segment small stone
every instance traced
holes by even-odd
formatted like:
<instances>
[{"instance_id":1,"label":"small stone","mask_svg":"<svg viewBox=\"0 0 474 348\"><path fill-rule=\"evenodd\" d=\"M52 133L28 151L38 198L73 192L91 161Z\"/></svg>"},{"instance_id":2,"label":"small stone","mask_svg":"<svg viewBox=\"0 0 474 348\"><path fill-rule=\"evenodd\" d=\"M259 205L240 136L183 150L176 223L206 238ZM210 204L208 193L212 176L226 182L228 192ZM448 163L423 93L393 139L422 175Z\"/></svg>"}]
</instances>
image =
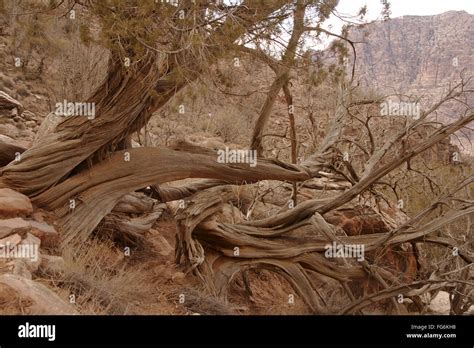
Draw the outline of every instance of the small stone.
<instances>
[{"instance_id":1,"label":"small stone","mask_svg":"<svg viewBox=\"0 0 474 348\"><path fill-rule=\"evenodd\" d=\"M56 274L64 272L65 268L65 262L63 258L59 256L47 255L41 255L41 263L39 269L43 272L49 274Z\"/></svg>"},{"instance_id":2,"label":"small stone","mask_svg":"<svg viewBox=\"0 0 474 348\"><path fill-rule=\"evenodd\" d=\"M32 214L33 219L37 221L38 222L42 222L46 221L44 219L43 213L39 211L37 211Z\"/></svg>"},{"instance_id":3,"label":"small stone","mask_svg":"<svg viewBox=\"0 0 474 348\"><path fill-rule=\"evenodd\" d=\"M171 254L174 250L174 249L163 236L159 234L155 235L157 232L155 231L157 230L152 230L153 234L154 234L156 239L156 241L155 246L159 254L163 256L167 256Z\"/></svg>"},{"instance_id":4,"label":"small stone","mask_svg":"<svg viewBox=\"0 0 474 348\"><path fill-rule=\"evenodd\" d=\"M33 113L29 111L25 111L22 113L22 117L27 121L35 121L36 124L35 118L35 114L33 114Z\"/></svg>"},{"instance_id":5,"label":"small stone","mask_svg":"<svg viewBox=\"0 0 474 348\"><path fill-rule=\"evenodd\" d=\"M29 128L35 128L37 126L35 121L26 121L25 123L28 129Z\"/></svg>"},{"instance_id":6,"label":"small stone","mask_svg":"<svg viewBox=\"0 0 474 348\"><path fill-rule=\"evenodd\" d=\"M173 273L172 279L173 281L180 284L183 283L183 282L185 278L185 274L182 272L178 272L180 271Z\"/></svg>"}]
</instances>

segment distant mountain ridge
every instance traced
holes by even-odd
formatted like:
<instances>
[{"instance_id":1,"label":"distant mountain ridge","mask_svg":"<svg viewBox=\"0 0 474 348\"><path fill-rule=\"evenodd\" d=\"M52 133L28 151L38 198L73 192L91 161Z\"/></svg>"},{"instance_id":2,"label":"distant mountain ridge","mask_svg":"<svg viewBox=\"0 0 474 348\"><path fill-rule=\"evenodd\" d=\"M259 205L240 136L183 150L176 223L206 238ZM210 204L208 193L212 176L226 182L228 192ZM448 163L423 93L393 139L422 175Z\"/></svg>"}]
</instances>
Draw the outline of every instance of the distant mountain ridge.
<instances>
[{"instance_id":1,"label":"distant mountain ridge","mask_svg":"<svg viewBox=\"0 0 474 348\"><path fill-rule=\"evenodd\" d=\"M440 98L450 86L460 82L461 72L465 77L474 75L474 16L464 11L450 11L438 15L426 16L406 16L395 18L385 21L378 21L359 28L352 28L349 33L349 38L360 43L356 45L357 58L356 63L356 78L361 85L385 94L400 93L422 97L422 106L427 106ZM452 104L442 110L438 115L440 122L457 117L458 107ZM468 137L474 141L474 132L468 132ZM468 102L474 104L472 96Z\"/></svg>"}]
</instances>

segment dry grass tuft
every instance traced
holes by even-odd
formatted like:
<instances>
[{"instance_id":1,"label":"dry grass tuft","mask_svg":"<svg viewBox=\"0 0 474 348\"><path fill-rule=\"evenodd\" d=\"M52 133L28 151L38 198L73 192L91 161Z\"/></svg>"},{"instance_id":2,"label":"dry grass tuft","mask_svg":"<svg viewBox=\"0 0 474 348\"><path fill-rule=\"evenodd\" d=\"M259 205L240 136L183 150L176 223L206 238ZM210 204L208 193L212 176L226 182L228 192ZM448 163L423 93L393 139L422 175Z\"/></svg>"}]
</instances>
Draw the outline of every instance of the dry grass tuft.
<instances>
[{"instance_id":1,"label":"dry grass tuft","mask_svg":"<svg viewBox=\"0 0 474 348\"><path fill-rule=\"evenodd\" d=\"M79 247L69 247L63 251L63 257L65 261L65 270L58 284L64 289L75 296L75 301L81 313L88 314L130 314L130 307L144 299L153 290L151 284L147 280L147 273L144 268L136 265L132 267L124 253L113 246L111 242L97 241L91 241Z\"/></svg>"}]
</instances>

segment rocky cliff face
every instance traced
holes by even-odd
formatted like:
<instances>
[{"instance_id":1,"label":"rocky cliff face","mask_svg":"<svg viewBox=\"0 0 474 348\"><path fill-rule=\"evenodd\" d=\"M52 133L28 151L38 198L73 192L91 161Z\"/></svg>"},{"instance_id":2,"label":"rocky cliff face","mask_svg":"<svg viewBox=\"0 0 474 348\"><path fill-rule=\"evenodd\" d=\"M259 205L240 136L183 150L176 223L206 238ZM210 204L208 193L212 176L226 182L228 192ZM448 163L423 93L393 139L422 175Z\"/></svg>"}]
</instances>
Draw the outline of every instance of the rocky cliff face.
<instances>
[{"instance_id":1,"label":"rocky cliff face","mask_svg":"<svg viewBox=\"0 0 474 348\"><path fill-rule=\"evenodd\" d=\"M406 16L383 22L376 22L365 27L352 30L350 37L356 41L362 41L366 42L357 45L357 71L362 83L376 88L399 89L408 90L412 92L427 92L444 87L455 81L459 81L459 74L464 69L472 73L474 65L474 16L463 11L450 11L439 15L429 16Z\"/></svg>"},{"instance_id":2,"label":"rocky cliff face","mask_svg":"<svg viewBox=\"0 0 474 348\"><path fill-rule=\"evenodd\" d=\"M449 87L461 81L461 74L465 77L474 75L474 16L464 11L450 11L442 14L431 16L405 16L381 22L375 22L360 28L351 29L349 36L352 40L359 42L356 46L357 55L356 68L356 77L362 85L382 94L399 93L421 97L421 106L425 109L443 96ZM445 121L456 117L465 109L459 104L449 103L436 116L439 121ZM464 151L473 153L473 149L467 138L474 141L474 132L467 131L460 138ZM474 103L472 95L468 103Z\"/></svg>"}]
</instances>

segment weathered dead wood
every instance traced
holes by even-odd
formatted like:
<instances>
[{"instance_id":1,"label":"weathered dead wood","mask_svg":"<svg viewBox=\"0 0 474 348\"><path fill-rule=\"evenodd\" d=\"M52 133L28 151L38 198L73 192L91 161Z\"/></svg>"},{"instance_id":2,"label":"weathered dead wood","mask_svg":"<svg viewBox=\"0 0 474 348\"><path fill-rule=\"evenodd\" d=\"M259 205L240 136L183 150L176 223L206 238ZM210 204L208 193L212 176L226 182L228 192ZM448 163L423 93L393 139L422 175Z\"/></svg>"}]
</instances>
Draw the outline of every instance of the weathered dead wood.
<instances>
[{"instance_id":1,"label":"weathered dead wood","mask_svg":"<svg viewBox=\"0 0 474 348\"><path fill-rule=\"evenodd\" d=\"M2 168L0 186L8 186L30 196L37 195L66 177L69 172L98 150L97 159L104 159L104 153L100 149L112 149L127 136L140 129L151 115L149 111L152 106L158 107L161 103L153 98L151 92L161 83L165 84L167 77L163 77L163 61L150 56L145 64L133 74L126 74L120 61L111 64L108 80L104 82L96 94L87 101L95 104L97 115L93 120L83 117L68 117L56 127L54 133L48 134L32 147L23 153L22 160ZM172 92L163 87L161 95L165 98Z\"/></svg>"},{"instance_id":2,"label":"weathered dead wood","mask_svg":"<svg viewBox=\"0 0 474 348\"><path fill-rule=\"evenodd\" d=\"M108 236L114 240L119 240L124 245L129 246L143 246L146 239L146 235L150 230L155 222L162 214L166 208L166 204L159 204L152 208L152 210L135 217L131 217L127 214L118 212L114 209L111 213L105 216L96 229L102 238Z\"/></svg>"},{"instance_id":3,"label":"weathered dead wood","mask_svg":"<svg viewBox=\"0 0 474 348\"><path fill-rule=\"evenodd\" d=\"M343 191L348 189L352 186L349 182L345 181L332 179L323 177L324 178L315 178L310 181L303 184L302 187L316 190L327 191L333 190L336 191Z\"/></svg>"},{"instance_id":4,"label":"weathered dead wood","mask_svg":"<svg viewBox=\"0 0 474 348\"><path fill-rule=\"evenodd\" d=\"M121 197L130 192L156 183L172 181L193 177L197 178L208 177L235 183L251 182L266 179L299 181L309 179L309 174L301 167L272 160L260 160L255 168L244 164L219 164L214 156L199 154L193 154L161 148L137 148L118 152L111 156L109 160L101 163L59 184L33 199L34 203L38 206L55 210L60 218L67 240L75 234L82 238L87 237L105 215L109 213ZM69 210L69 198L75 199L75 207L73 211ZM126 152L130 157L130 161L124 161Z\"/></svg>"},{"instance_id":5,"label":"weathered dead wood","mask_svg":"<svg viewBox=\"0 0 474 348\"><path fill-rule=\"evenodd\" d=\"M154 186L155 190L151 192L151 197L156 199L163 203L182 199L190 196L194 194L199 191L218 186L226 185L229 183L223 180L211 179L201 179L190 183L178 185L179 184L169 185L160 185Z\"/></svg>"},{"instance_id":6,"label":"weathered dead wood","mask_svg":"<svg viewBox=\"0 0 474 348\"><path fill-rule=\"evenodd\" d=\"M371 173L366 175L358 182L348 190L338 196L328 199L318 199L305 201L293 209L269 218L249 223L251 225L257 227L272 227L282 225L287 226L307 218L316 212L323 214L332 210L336 209L349 202L367 189L387 174L404 163L409 159L414 157L468 124L474 120L474 113L471 113L448 125L441 127L427 138L422 141L400 156L377 168ZM310 162L305 162L305 167L311 167Z\"/></svg>"},{"instance_id":7,"label":"weathered dead wood","mask_svg":"<svg viewBox=\"0 0 474 348\"><path fill-rule=\"evenodd\" d=\"M449 286L453 286L457 284L467 284L474 287L474 283L460 280L433 280L429 279L427 280L422 280L407 284L387 288L376 293L368 295L360 299L353 302L348 306L342 310L341 310L339 314L349 314L362 309L374 303L387 299L393 298L402 295L405 297L409 297L418 296L424 293Z\"/></svg>"},{"instance_id":8,"label":"weathered dead wood","mask_svg":"<svg viewBox=\"0 0 474 348\"><path fill-rule=\"evenodd\" d=\"M23 107L21 103L6 93L2 91L0 91L0 109L11 110L16 108L17 109L17 113L20 114L22 113Z\"/></svg>"},{"instance_id":9,"label":"weathered dead wood","mask_svg":"<svg viewBox=\"0 0 474 348\"><path fill-rule=\"evenodd\" d=\"M124 195L118 202L116 206L114 207L112 211L117 212L133 214L139 214L148 213L152 212L156 201L154 199L150 198L142 193L132 192L132 193Z\"/></svg>"},{"instance_id":10,"label":"weathered dead wood","mask_svg":"<svg viewBox=\"0 0 474 348\"><path fill-rule=\"evenodd\" d=\"M317 291L312 284L306 270L311 270L345 281L354 278L363 278L365 274L362 267L342 268L330 262L320 255L302 252L295 257L290 253L283 252L280 259L267 254L261 250L274 247L279 248L282 241L270 241L262 238L248 237L243 233L235 233L235 238L222 236L225 231L219 229L224 225L208 219L206 219L222 209L222 205L234 195L231 189L222 189L217 192L199 192L189 204L188 208L182 213L179 228L180 232L177 245L177 262L183 262L192 270L196 271L208 288L215 294L225 297L228 287L232 280L237 274L250 268L264 268L274 271L283 275L303 298L313 311L320 313L325 312ZM253 242L259 245L248 254L250 248L242 246ZM244 255L240 252L245 250Z\"/></svg>"},{"instance_id":11,"label":"weathered dead wood","mask_svg":"<svg viewBox=\"0 0 474 348\"><path fill-rule=\"evenodd\" d=\"M311 282L305 283L301 277L310 278L306 271L313 271L343 282L366 279L372 274L385 289L390 289L389 284L399 283L398 274L366 263L342 266L322 256L330 242L336 241L342 245L364 245L365 252L375 251L382 247L410 242L444 242L454 247L451 240L441 240L430 235L446 225L474 213L474 205L466 204L458 209L448 211L422 225L417 215L406 223L407 228L383 233L378 233L356 236L336 236L335 226L327 223L321 214L315 213L310 218L302 219L291 225L283 223L270 227L262 227L244 223L237 224L225 222L216 217L216 213L222 211L222 207L235 198L231 189L226 187L220 187L197 193L186 202L186 208L177 216L180 232L177 245L177 263L183 262L190 270L195 271L209 289L220 296L224 296L227 288L234 277L240 272L253 267L261 267L286 274L290 283L294 285L294 279L299 279L295 288L309 306L318 313L324 313L316 289L312 288ZM467 262L472 263L474 254L461 245L456 245L462 258ZM396 305L400 312L405 312L404 307ZM391 297L381 296L380 301ZM358 312L364 306L353 309ZM213 255L208 263L208 255Z\"/></svg>"},{"instance_id":12,"label":"weathered dead wood","mask_svg":"<svg viewBox=\"0 0 474 348\"><path fill-rule=\"evenodd\" d=\"M462 315L469 310L474 303L474 286L470 286L469 287L467 283L457 284L456 288L451 291L450 296L450 300L451 304L450 313L452 315ZM466 268L459 273L465 279L469 279L469 274L471 270L468 268Z\"/></svg>"},{"instance_id":13,"label":"weathered dead wood","mask_svg":"<svg viewBox=\"0 0 474 348\"><path fill-rule=\"evenodd\" d=\"M7 143L1 140L0 141L0 167L6 166L8 164L14 160L15 160L17 154L19 154L23 153L26 149L20 146L12 144Z\"/></svg>"}]
</instances>

